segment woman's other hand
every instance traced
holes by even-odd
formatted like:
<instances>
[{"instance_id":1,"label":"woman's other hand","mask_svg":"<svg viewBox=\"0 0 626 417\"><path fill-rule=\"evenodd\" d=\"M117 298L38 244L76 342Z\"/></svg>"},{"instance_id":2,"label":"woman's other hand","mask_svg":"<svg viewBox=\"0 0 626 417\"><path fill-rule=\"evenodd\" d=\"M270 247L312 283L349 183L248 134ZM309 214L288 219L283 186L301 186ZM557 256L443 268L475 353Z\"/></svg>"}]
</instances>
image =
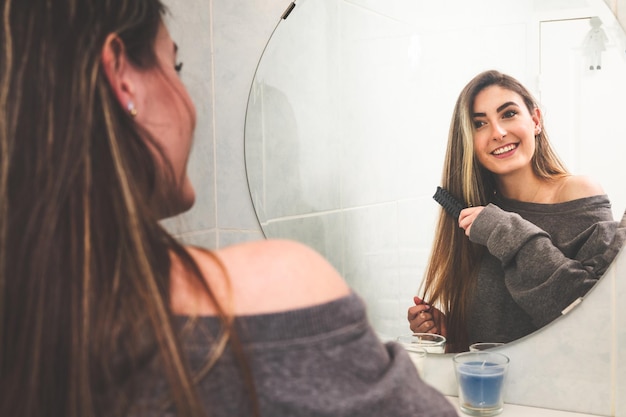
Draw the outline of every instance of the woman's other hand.
<instances>
[{"instance_id":1,"label":"woman's other hand","mask_svg":"<svg viewBox=\"0 0 626 417\"><path fill-rule=\"evenodd\" d=\"M414 301L416 305L409 308L408 311L408 320L410 324L410 329L415 333L428 333L439 334L445 337L447 332L445 321L445 315L437 309L425 303L419 297L415 296Z\"/></svg>"}]
</instances>

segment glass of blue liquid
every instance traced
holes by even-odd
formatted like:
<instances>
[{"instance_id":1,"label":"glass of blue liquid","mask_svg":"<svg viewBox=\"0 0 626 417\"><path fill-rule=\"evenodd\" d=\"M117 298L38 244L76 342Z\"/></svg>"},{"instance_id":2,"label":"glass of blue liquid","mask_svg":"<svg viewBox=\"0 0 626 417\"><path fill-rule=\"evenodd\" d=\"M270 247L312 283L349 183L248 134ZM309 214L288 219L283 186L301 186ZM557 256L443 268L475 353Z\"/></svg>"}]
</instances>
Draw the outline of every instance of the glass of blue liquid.
<instances>
[{"instance_id":1,"label":"glass of blue liquid","mask_svg":"<svg viewBox=\"0 0 626 417\"><path fill-rule=\"evenodd\" d=\"M500 353L485 351L477 351L456 354L453 359L459 392L459 401L461 410L465 413L472 416L493 416L502 412L504 403L504 391L509 360L507 356Z\"/></svg>"}]
</instances>

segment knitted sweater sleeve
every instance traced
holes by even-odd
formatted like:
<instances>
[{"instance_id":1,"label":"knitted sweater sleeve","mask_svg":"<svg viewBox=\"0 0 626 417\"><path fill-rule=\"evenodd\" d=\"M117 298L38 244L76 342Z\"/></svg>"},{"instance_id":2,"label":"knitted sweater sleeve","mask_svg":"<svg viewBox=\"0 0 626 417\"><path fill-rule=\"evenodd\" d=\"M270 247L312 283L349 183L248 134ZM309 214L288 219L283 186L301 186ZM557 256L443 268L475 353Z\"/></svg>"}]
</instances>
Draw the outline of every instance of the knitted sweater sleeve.
<instances>
[{"instance_id":1,"label":"knitted sweater sleeve","mask_svg":"<svg viewBox=\"0 0 626 417\"><path fill-rule=\"evenodd\" d=\"M560 315L563 310L578 298L586 294L607 269L626 239L626 228L613 221L605 221L594 223L570 241L557 245L552 240L550 234L523 218L519 214L505 211L490 203L476 218L470 230L470 241L486 246L486 249L502 263L505 284L515 302L531 316L535 325L539 327L548 323Z\"/></svg>"}]
</instances>

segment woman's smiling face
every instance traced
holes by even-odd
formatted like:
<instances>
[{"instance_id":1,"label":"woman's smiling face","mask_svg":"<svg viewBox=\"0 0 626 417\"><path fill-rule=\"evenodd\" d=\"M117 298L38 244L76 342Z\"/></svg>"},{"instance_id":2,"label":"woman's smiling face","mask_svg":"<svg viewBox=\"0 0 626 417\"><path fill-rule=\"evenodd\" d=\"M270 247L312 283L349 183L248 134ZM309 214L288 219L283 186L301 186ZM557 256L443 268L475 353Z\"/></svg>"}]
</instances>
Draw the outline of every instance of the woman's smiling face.
<instances>
[{"instance_id":1,"label":"woman's smiling face","mask_svg":"<svg viewBox=\"0 0 626 417\"><path fill-rule=\"evenodd\" d=\"M474 127L474 151L478 160L484 168L497 175L507 175L523 169L531 169L531 161L535 151L535 136L540 132L540 112L537 108L529 111L520 95L512 91L496 85L492 85L479 92L474 101L471 114Z\"/></svg>"}]
</instances>

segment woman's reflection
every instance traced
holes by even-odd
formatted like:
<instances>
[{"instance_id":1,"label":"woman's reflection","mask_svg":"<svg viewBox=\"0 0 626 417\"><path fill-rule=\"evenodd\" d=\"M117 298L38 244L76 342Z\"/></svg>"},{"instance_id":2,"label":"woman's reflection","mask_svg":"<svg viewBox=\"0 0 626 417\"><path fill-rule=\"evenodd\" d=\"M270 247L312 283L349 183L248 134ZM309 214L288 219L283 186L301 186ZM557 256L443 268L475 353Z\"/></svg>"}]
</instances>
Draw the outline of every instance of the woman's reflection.
<instances>
[{"instance_id":1,"label":"woman's reflection","mask_svg":"<svg viewBox=\"0 0 626 417\"><path fill-rule=\"evenodd\" d=\"M609 265L625 239L626 231L613 221L610 203L601 186L589 178L570 174L550 146L538 105L527 89L514 78L496 71L488 71L478 75L466 85L457 100L451 124L441 186L470 206L462 211L458 221L442 211L439 218L432 251L424 282L423 299L415 298L416 305L409 308L408 317L412 331L444 334L448 340L448 351L463 351L474 342L509 342L528 334L552 321L594 285Z\"/></svg>"}]
</instances>

